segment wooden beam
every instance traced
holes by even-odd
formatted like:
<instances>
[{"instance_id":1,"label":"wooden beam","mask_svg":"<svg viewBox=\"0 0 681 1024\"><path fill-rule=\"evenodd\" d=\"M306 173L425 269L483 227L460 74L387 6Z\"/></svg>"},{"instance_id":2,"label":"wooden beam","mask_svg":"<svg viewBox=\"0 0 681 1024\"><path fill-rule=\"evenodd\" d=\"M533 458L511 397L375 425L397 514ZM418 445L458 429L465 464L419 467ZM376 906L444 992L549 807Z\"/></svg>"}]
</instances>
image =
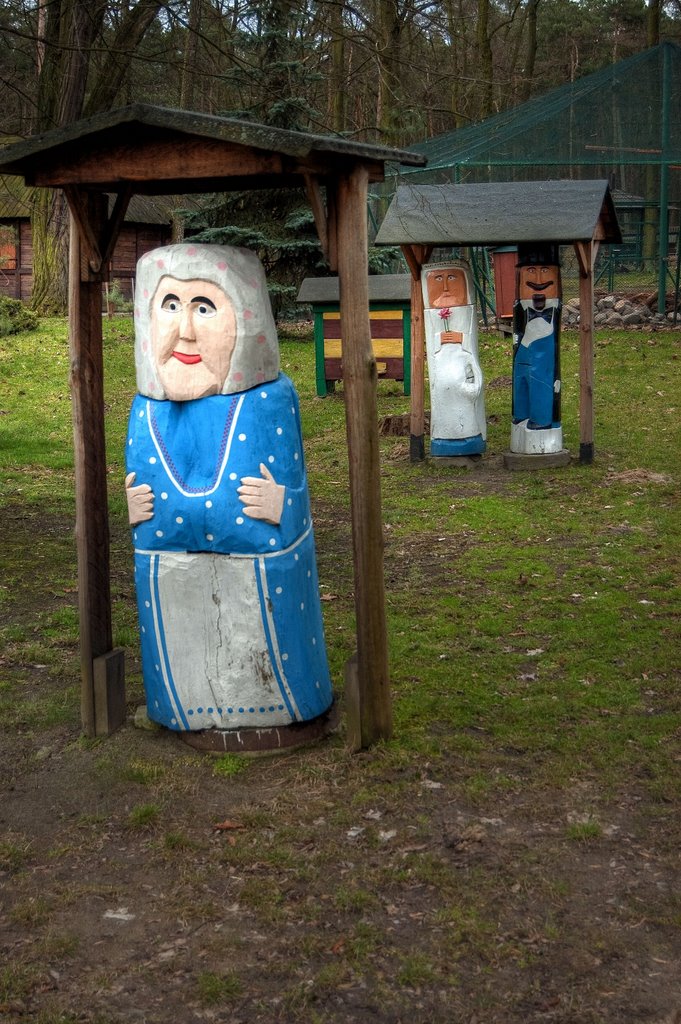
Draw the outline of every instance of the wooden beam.
<instances>
[{"instance_id":1,"label":"wooden beam","mask_svg":"<svg viewBox=\"0 0 681 1024\"><path fill-rule=\"evenodd\" d=\"M327 182L326 193L327 217L328 262L330 270L338 272L338 237L337 214L337 195L338 183L335 179Z\"/></svg>"},{"instance_id":2,"label":"wooden beam","mask_svg":"<svg viewBox=\"0 0 681 1024\"><path fill-rule=\"evenodd\" d=\"M131 186L126 185L118 191L111 217L106 219L95 229L91 216L91 205L93 194L77 186L69 185L64 190L71 214L77 225L81 241L81 248L85 250L91 276L96 277L103 272L110 261L133 193ZM102 205L109 200L101 199Z\"/></svg>"},{"instance_id":3,"label":"wooden beam","mask_svg":"<svg viewBox=\"0 0 681 1024\"><path fill-rule=\"evenodd\" d=\"M332 176L350 173L355 161L338 156L331 159L323 154L310 153L299 158L238 143L200 138L179 137L103 143L92 139L83 140L76 151L50 153L49 158L44 155L25 171L26 183L37 186L62 187L70 185L116 191L126 182L135 184L135 192L147 186L152 192L164 191L164 183L174 182L176 191L206 191L209 182L225 185L225 179L244 180L244 187L258 187L260 178L267 182L267 187L304 186L306 176L316 176L321 182ZM382 181L384 176L382 162L367 162L366 168L372 181Z\"/></svg>"},{"instance_id":4,"label":"wooden beam","mask_svg":"<svg viewBox=\"0 0 681 1024\"><path fill-rule=\"evenodd\" d=\"M329 248L327 218L319 182L317 178L310 174L305 174L304 177L306 190L312 211L323 254L327 262L329 261Z\"/></svg>"},{"instance_id":5,"label":"wooden beam","mask_svg":"<svg viewBox=\"0 0 681 1024\"><path fill-rule=\"evenodd\" d=\"M405 244L400 247L413 279L415 280L420 279L420 275L421 267L415 252L415 246Z\"/></svg>"},{"instance_id":6,"label":"wooden beam","mask_svg":"<svg viewBox=\"0 0 681 1024\"><path fill-rule=\"evenodd\" d=\"M100 241L91 219L88 195L84 190L68 185L64 190L72 220L77 225L78 237L78 248L80 255L85 257L91 275L98 276L101 271L103 262Z\"/></svg>"},{"instance_id":7,"label":"wooden beam","mask_svg":"<svg viewBox=\"0 0 681 1024\"><path fill-rule=\"evenodd\" d=\"M579 408L580 430L580 464L591 464L594 456L594 416L593 407L594 385L594 354L593 331L594 303L594 268L599 245L598 241L574 243L580 273L579 284L580 314L580 399Z\"/></svg>"},{"instance_id":8,"label":"wooden beam","mask_svg":"<svg viewBox=\"0 0 681 1024\"><path fill-rule=\"evenodd\" d=\"M383 564L383 531L381 507L379 445L376 386L377 374L370 333L367 256L368 248L366 207L367 203L368 170L360 164L350 173L339 178L336 195L338 266L343 347L345 401L353 540L357 652L357 685L349 689L357 694L359 707L348 709L352 722L360 721L356 744L366 747L379 740L389 738L392 731L392 715L388 663Z\"/></svg>"},{"instance_id":9,"label":"wooden beam","mask_svg":"<svg viewBox=\"0 0 681 1024\"><path fill-rule=\"evenodd\" d=\"M61 160L55 157L43 167L36 167L32 177L34 185L74 185L103 186L112 182L146 182L151 180L171 178L178 181L190 179L215 178L238 175L281 174L283 169L281 155L223 142L201 139L163 141L151 139L107 148L90 144L75 160L73 155Z\"/></svg>"},{"instance_id":10,"label":"wooden beam","mask_svg":"<svg viewBox=\"0 0 681 1024\"><path fill-rule=\"evenodd\" d=\"M120 725L125 713L124 684L121 652L113 653L109 567L109 540L104 422L102 331L102 281L87 279L91 276L81 265L81 239L78 222L72 216L70 233L69 318L70 373L73 423L76 496L76 542L77 546L81 664L81 713L84 732L89 738L112 730ZM99 210L90 210L93 232L96 236L105 216L102 196ZM113 655L104 666L101 660L104 655ZM106 722L101 722L101 709L106 709ZM108 687L117 691L105 696Z\"/></svg>"},{"instance_id":11,"label":"wooden beam","mask_svg":"<svg viewBox=\"0 0 681 1024\"><path fill-rule=\"evenodd\" d=\"M412 277L411 298L411 393L410 416L410 458L412 462L422 461L425 457L425 338L424 305L421 281L422 266L430 257L433 247L420 245L403 245L401 248Z\"/></svg>"},{"instance_id":12,"label":"wooden beam","mask_svg":"<svg viewBox=\"0 0 681 1024\"><path fill-rule=\"evenodd\" d=\"M114 248L122 227L133 192L131 185L126 185L118 192L111 216L106 225L102 242L103 249L102 256L103 263L108 266L113 256Z\"/></svg>"}]
</instances>

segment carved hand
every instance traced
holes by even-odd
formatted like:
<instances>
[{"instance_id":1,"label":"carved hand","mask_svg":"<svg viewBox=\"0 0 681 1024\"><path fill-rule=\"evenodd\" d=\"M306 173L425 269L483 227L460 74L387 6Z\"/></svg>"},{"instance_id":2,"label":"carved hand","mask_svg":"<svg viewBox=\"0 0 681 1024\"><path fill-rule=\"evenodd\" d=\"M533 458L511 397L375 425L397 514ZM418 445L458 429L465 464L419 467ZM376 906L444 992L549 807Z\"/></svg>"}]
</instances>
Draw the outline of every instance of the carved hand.
<instances>
[{"instance_id":1,"label":"carved hand","mask_svg":"<svg viewBox=\"0 0 681 1024\"><path fill-rule=\"evenodd\" d=\"M125 483L129 519L130 525L134 526L153 517L154 496L149 484L134 485L136 474L132 472L126 476Z\"/></svg>"},{"instance_id":2,"label":"carved hand","mask_svg":"<svg viewBox=\"0 0 681 1024\"><path fill-rule=\"evenodd\" d=\"M244 513L252 518L261 519L274 525L278 525L281 520L285 490L284 485L277 484L271 473L264 464L260 464L260 471L263 477L244 477L238 491L240 501L245 504Z\"/></svg>"},{"instance_id":3,"label":"carved hand","mask_svg":"<svg viewBox=\"0 0 681 1024\"><path fill-rule=\"evenodd\" d=\"M463 343L463 333L458 331L442 331L440 341L442 345L448 344Z\"/></svg>"}]
</instances>

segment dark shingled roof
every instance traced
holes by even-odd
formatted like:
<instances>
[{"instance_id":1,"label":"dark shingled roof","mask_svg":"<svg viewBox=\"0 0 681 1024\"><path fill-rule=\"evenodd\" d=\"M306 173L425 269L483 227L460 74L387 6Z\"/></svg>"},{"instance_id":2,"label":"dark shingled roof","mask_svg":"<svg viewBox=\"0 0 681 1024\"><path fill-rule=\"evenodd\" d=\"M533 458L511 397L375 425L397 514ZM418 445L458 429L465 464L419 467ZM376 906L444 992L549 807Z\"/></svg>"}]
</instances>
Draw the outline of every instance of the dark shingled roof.
<instances>
[{"instance_id":1,"label":"dark shingled roof","mask_svg":"<svg viewBox=\"0 0 681 1024\"><path fill-rule=\"evenodd\" d=\"M497 245L521 242L549 241L566 244L598 238L604 242L621 243L621 234L607 181L571 181L506 182L478 184L404 185L399 187L376 237L376 245L424 244L429 245Z\"/></svg>"},{"instance_id":2,"label":"dark shingled roof","mask_svg":"<svg viewBox=\"0 0 681 1024\"><path fill-rule=\"evenodd\" d=\"M408 274L387 275L372 275L368 276L369 296L369 302L410 301L412 276ZM339 303L339 277L304 278L299 291L296 301L303 303Z\"/></svg>"},{"instance_id":3,"label":"dark shingled roof","mask_svg":"<svg viewBox=\"0 0 681 1024\"><path fill-rule=\"evenodd\" d=\"M134 147L135 143L161 134L166 138L184 136L222 142L234 143L253 149L277 153L296 159L304 159L314 155L336 156L371 161L387 161L423 167L427 160L421 154L358 142L339 136L325 136L286 130L236 119L142 104L133 104L52 130L0 149L0 172L26 174L48 157L51 151L66 150L85 139L93 140L98 136Z\"/></svg>"}]
</instances>

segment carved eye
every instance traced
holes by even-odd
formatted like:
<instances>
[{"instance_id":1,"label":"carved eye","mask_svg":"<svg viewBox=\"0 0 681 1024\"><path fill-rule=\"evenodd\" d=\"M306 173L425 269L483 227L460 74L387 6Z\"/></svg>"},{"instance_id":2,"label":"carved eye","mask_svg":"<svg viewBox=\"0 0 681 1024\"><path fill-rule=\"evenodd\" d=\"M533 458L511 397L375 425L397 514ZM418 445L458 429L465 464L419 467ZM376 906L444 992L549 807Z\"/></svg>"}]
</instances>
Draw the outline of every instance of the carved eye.
<instances>
[{"instance_id":1,"label":"carved eye","mask_svg":"<svg viewBox=\"0 0 681 1024\"><path fill-rule=\"evenodd\" d=\"M205 318L215 317L217 310L215 304L209 299L202 296L197 296L192 299L192 303L193 307L200 317Z\"/></svg>"},{"instance_id":2,"label":"carved eye","mask_svg":"<svg viewBox=\"0 0 681 1024\"><path fill-rule=\"evenodd\" d=\"M178 297L168 293L164 298L161 304L161 308L166 311L172 313L178 312L181 307L180 301Z\"/></svg>"}]
</instances>

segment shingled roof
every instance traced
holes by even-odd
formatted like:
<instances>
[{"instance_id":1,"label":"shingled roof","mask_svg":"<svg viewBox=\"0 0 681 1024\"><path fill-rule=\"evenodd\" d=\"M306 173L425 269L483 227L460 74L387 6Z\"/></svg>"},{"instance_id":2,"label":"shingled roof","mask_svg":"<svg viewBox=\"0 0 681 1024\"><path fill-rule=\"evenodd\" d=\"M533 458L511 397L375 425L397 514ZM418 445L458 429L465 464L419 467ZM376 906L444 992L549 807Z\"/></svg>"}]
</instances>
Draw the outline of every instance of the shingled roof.
<instances>
[{"instance_id":1,"label":"shingled roof","mask_svg":"<svg viewBox=\"0 0 681 1024\"><path fill-rule=\"evenodd\" d=\"M192 139L210 145L231 144L259 154L272 154L272 166L270 175L261 170L257 176L250 172L249 187L286 186L288 176L300 176L303 166L312 173L329 171L331 158L342 165L347 161L375 162L377 170L374 180L382 180L384 161L422 167L427 159L418 153L358 142L339 136L323 136L304 132L290 131L237 119L140 104L134 104L37 135L0 150L0 172L24 175L28 184L41 184L50 166L59 165L63 175L63 161L72 153L77 151L81 184L85 184L87 173L100 185L115 188L126 182L134 182L135 191L162 194L169 186L164 186L159 166L156 179L149 167L144 174L143 162L108 182L93 174L99 161L104 161L111 147L126 147L131 155L137 152L144 160L144 147L153 144L174 144L180 137L186 142ZM205 177L198 186L191 184L188 176L185 190L208 191ZM174 192L183 175L174 173L171 187Z\"/></svg>"},{"instance_id":2,"label":"shingled roof","mask_svg":"<svg viewBox=\"0 0 681 1024\"><path fill-rule=\"evenodd\" d=\"M621 242L621 234L607 181L570 181L508 182L453 185L403 185L399 187L376 237L376 245L424 244L429 245L498 245L508 243L549 241L566 244L595 239L615 243Z\"/></svg>"}]
</instances>

